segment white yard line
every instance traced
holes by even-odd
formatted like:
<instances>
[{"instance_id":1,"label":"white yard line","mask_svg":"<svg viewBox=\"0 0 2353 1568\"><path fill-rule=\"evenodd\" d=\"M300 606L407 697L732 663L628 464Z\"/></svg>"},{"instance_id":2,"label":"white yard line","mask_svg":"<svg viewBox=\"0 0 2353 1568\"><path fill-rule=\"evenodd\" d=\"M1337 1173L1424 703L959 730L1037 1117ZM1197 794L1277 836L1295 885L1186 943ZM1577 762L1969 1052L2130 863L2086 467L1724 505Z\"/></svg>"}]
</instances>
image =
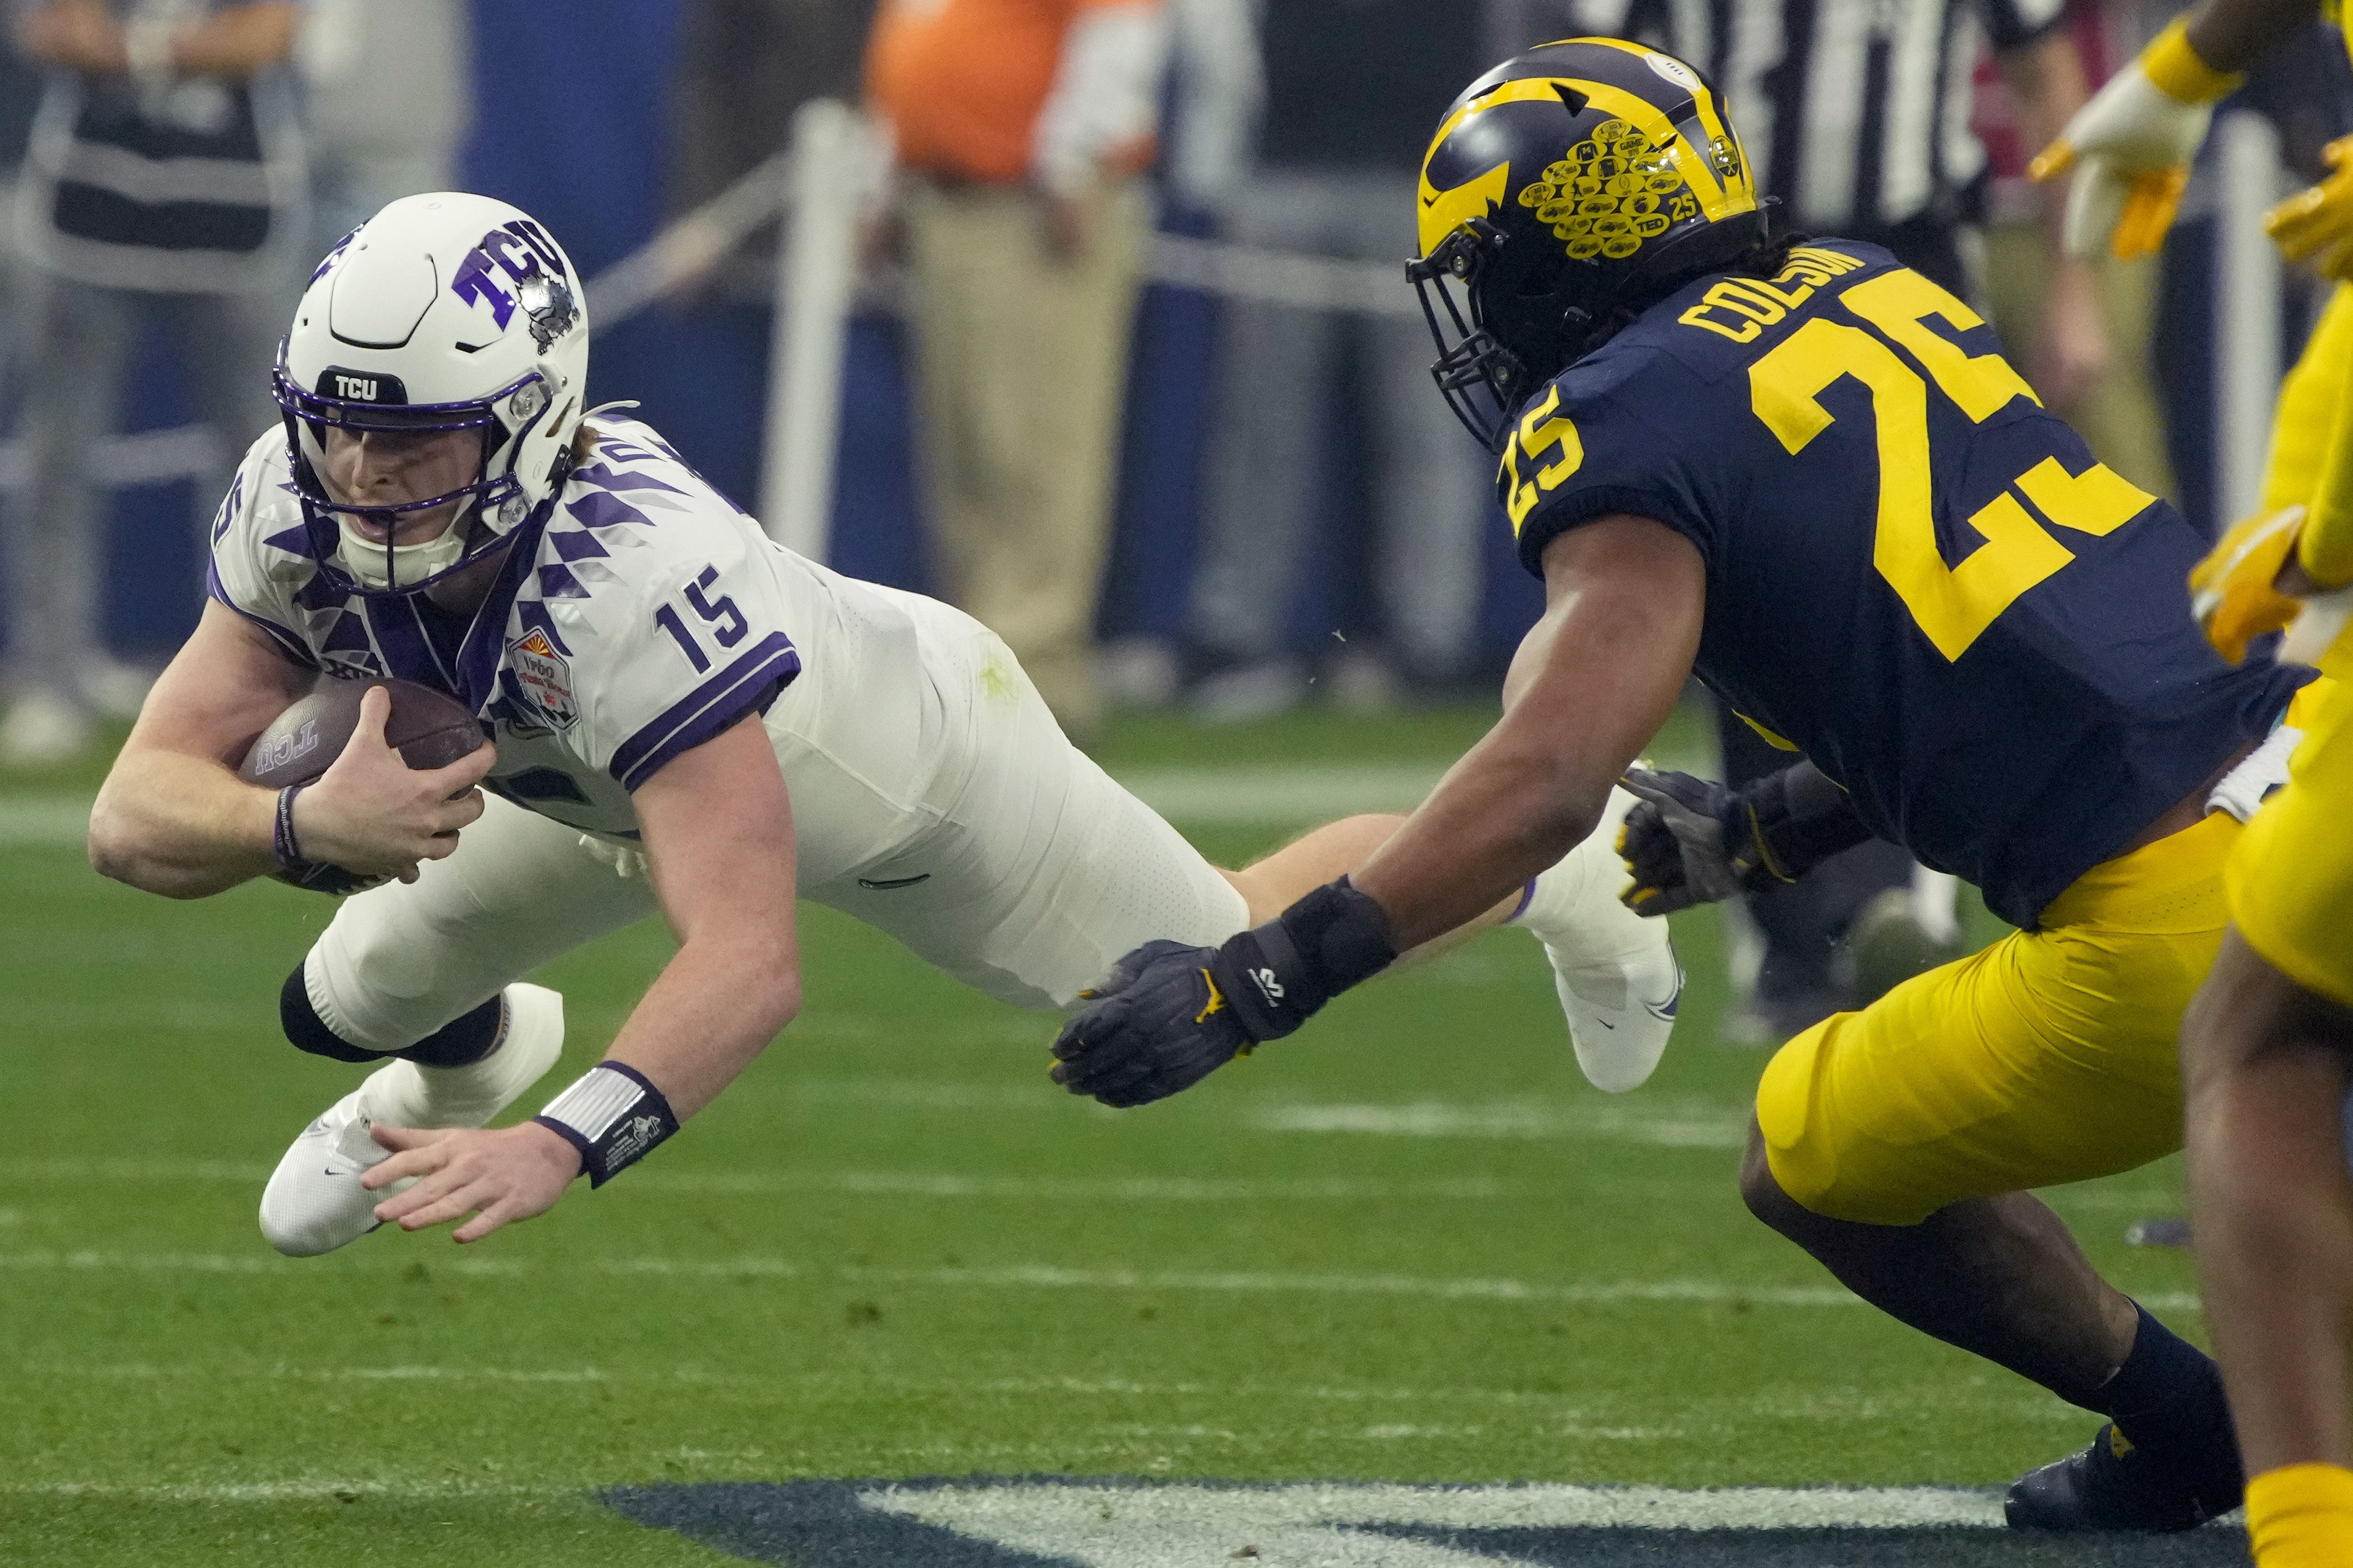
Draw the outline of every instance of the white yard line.
<instances>
[{"instance_id":1,"label":"white yard line","mask_svg":"<svg viewBox=\"0 0 2353 1568\"><path fill-rule=\"evenodd\" d=\"M1133 769L1115 775L1122 784L1170 822L1209 826L1319 821L1364 812L1409 812L1426 797L1451 763L1442 762L1409 763L1246 764L1226 767Z\"/></svg>"},{"instance_id":2,"label":"white yard line","mask_svg":"<svg viewBox=\"0 0 2353 1568\"><path fill-rule=\"evenodd\" d=\"M1364 1201L1491 1201L1537 1196L1535 1186L1478 1177L1399 1182L1329 1177L1266 1180L1141 1176L1001 1177L936 1172L828 1170L702 1172L645 1170L631 1184L634 1189L694 1194L828 1193L856 1196L1205 1204ZM0 1182L85 1182L261 1184L270 1174L268 1167L227 1161L0 1161ZM23 1211L0 1208L0 1228L23 1223Z\"/></svg>"},{"instance_id":3,"label":"white yard line","mask_svg":"<svg viewBox=\"0 0 2353 1568\"><path fill-rule=\"evenodd\" d=\"M451 1256L444 1249L429 1267L457 1274L509 1276L584 1272L637 1279L828 1279L845 1283L949 1289L1022 1289L1389 1297L1577 1305L1659 1304L1773 1306L1808 1309L1858 1307L1859 1300L1836 1286L1778 1286L1705 1279L1552 1283L1495 1278L1078 1268L1045 1264L915 1269L813 1266L787 1258L748 1255L700 1258L652 1257L597 1258L553 1266L522 1259ZM389 1258L351 1253L329 1262L288 1260L260 1253L218 1254L0 1251L0 1273L103 1272L271 1275L292 1279L304 1272L362 1270L400 1266ZM2139 1299L2158 1310L2196 1310L2200 1301L2192 1292L2155 1292Z\"/></svg>"},{"instance_id":4,"label":"white yard line","mask_svg":"<svg viewBox=\"0 0 2353 1568\"><path fill-rule=\"evenodd\" d=\"M90 815L94 797L76 795L27 795L0 797L0 848L79 848L86 845Z\"/></svg>"}]
</instances>

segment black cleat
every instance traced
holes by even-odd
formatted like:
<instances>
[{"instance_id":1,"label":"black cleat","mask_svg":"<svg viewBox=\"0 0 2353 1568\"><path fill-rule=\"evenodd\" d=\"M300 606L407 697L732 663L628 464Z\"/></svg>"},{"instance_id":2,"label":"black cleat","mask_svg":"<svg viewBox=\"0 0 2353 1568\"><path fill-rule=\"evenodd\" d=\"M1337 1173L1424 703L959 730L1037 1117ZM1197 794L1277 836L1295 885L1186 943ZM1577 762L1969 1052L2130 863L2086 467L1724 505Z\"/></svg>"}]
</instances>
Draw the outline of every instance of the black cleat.
<instances>
[{"instance_id":1,"label":"black cleat","mask_svg":"<svg viewBox=\"0 0 2353 1568\"><path fill-rule=\"evenodd\" d=\"M2239 1506L2243 1489L2234 1446L2225 1440L2219 1452L2164 1459L2133 1444L2110 1422L2084 1450L2024 1475L2012 1484L2005 1498L2005 1517L2010 1528L2068 1531L2101 1531L2168 1532L2189 1530Z\"/></svg>"}]
</instances>

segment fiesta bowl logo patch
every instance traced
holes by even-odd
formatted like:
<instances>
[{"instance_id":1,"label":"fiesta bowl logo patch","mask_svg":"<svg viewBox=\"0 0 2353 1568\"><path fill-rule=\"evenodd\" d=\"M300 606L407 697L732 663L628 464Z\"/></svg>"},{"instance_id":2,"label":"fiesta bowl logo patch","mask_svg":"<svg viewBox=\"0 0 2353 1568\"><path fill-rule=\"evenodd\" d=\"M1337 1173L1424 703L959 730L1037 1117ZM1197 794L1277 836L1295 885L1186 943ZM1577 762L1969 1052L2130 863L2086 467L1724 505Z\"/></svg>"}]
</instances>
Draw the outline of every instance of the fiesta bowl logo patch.
<instances>
[{"instance_id":1,"label":"fiesta bowl logo patch","mask_svg":"<svg viewBox=\"0 0 2353 1568\"><path fill-rule=\"evenodd\" d=\"M534 629L510 647L510 660L518 682L539 710L558 729L567 728L576 720L577 712L568 662L557 653L543 630Z\"/></svg>"}]
</instances>

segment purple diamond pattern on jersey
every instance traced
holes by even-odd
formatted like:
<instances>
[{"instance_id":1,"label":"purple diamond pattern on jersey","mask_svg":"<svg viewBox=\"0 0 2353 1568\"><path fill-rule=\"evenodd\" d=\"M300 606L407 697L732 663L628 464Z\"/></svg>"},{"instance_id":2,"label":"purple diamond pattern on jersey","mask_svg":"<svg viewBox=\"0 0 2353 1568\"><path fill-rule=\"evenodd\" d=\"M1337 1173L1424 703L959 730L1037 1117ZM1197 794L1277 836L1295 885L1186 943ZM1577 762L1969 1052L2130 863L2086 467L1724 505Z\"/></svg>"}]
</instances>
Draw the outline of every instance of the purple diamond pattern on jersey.
<instances>
[{"instance_id":1,"label":"purple diamond pattern on jersey","mask_svg":"<svg viewBox=\"0 0 2353 1568\"><path fill-rule=\"evenodd\" d=\"M438 612L419 595L367 597L319 567L319 552L333 546L318 527L289 527L298 493L274 482L285 458L263 453L266 500L247 481L243 526L224 531L212 591L287 648L290 658L342 673L409 678L457 696L498 727L501 771L488 787L556 820L619 837L635 836L627 795L670 760L754 710L763 711L799 672L800 657L775 615L746 617L764 588L755 576L734 588L743 607L711 587L725 613L681 601L719 632L735 627L708 670L676 660L666 639L658 656L616 665L614 649L629 647L631 606L703 548L723 563L744 538L746 514L703 482L642 425L603 420L596 459L575 468L558 494L514 529L490 596L470 620Z\"/></svg>"},{"instance_id":2,"label":"purple diamond pattern on jersey","mask_svg":"<svg viewBox=\"0 0 2353 1568\"><path fill-rule=\"evenodd\" d=\"M550 563L540 566L537 571L538 586L542 598L589 598L589 592L565 565Z\"/></svg>"}]
</instances>

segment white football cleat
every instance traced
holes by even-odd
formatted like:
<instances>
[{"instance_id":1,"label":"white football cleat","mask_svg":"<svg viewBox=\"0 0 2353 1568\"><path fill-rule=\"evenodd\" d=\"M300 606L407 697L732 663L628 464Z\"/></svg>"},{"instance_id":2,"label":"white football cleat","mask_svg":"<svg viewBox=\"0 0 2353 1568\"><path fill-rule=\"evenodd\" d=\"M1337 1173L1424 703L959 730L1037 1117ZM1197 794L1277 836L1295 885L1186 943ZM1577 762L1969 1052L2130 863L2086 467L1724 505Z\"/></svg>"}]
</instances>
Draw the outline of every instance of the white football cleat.
<instances>
[{"instance_id":1,"label":"white football cleat","mask_svg":"<svg viewBox=\"0 0 2353 1568\"><path fill-rule=\"evenodd\" d=\"M360 1186L359 1176L391 1154L370 1135L375 1123L416 1127L480 1127L549 1071L560 1056L564 1038L562 996L543 987L517 983L504 990L505 1015L501 1037L486 1057L463 1068L430 1068L399 1058L378 1069L305 1129L285 1153L264 1189L259 1210L260 1228L274 1247L290 1257L317 1256L335 1249L377 1227L374 1207L408 1183L373 1192Z\"/></svg>"},{"instance_id":2,"label":"white football cleat","mask_svg":"<svg viewBox=\"0 0 2353 1568\"><path fill-rule=\"evenodd\" d=\"M1627 791L1613 788L1609 805L1593 833L1537 881L1536 892L1518 921L1538 937L1549 959L1578 1066L1590 1083L1609 1093L1625 1092L1646 1081L1661 1059L1672 1029L1683 978L1671 943L1665 919L1640 917L1619 900L1629 876L1616 848L1622 818L1637 801Z\"/></svg>"}]
</instances>

